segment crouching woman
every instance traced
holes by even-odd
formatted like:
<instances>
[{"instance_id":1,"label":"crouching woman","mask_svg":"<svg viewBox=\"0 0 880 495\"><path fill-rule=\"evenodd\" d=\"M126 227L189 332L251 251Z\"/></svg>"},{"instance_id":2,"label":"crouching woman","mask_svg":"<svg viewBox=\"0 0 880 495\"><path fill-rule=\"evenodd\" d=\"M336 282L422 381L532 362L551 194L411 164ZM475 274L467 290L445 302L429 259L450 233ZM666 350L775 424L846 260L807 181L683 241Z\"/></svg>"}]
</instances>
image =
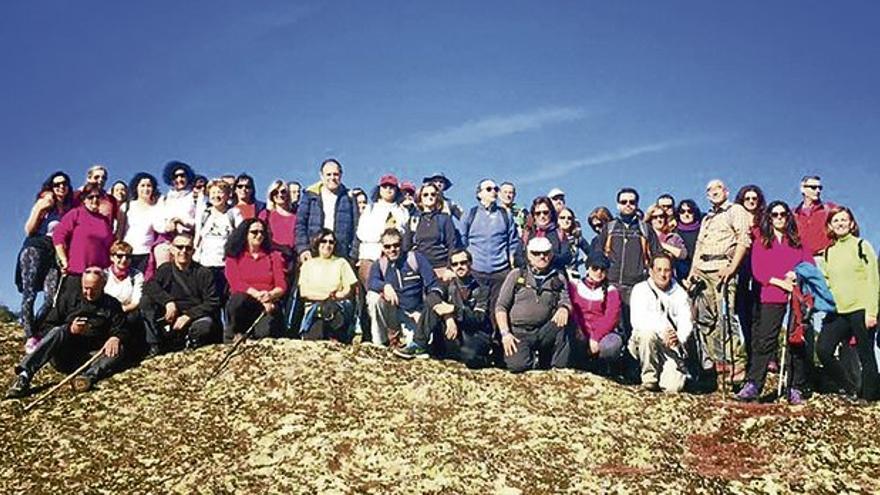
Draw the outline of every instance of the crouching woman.
<instances>
[{"instance_id":1,"label":"crouching woman","mask_svg":"<svg viewBox=\"0 0 880 495\"><path fill-rule=\"evenodd\" d=\"M333 231L324 228L310 241L311 258L300 267L299 287L300 295L305 305L304 317L300 329L300 334L304 340L335 340L348 343L352 340L354 309L352 298L354 286L358 280L348 261L335 255L336 237Z\"/></svg>"}]
</instances>

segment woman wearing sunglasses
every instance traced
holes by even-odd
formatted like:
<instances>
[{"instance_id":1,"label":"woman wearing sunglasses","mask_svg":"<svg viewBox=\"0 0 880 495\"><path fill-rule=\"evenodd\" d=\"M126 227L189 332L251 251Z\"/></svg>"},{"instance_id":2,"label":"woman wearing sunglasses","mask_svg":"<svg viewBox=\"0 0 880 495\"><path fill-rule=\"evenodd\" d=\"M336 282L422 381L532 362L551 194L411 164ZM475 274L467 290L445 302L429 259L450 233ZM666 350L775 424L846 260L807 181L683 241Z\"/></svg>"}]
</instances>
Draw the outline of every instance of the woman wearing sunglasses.
<instances>
[{"instance_id":1,"label":"woman wearing sunglasses","mask_svg":"<svg viewBox=\"0 0 880 495\"><path fill-rule=\"evenodd\" d=\"M124 241L115 241L110 248L110 255L111 265L105 271L106 282L104 292L119 301L126 318L127 334L131 342L143 340L143 324L139 307L143 291L144 277L142 272L132 267L132 246Z\"/></svg>"},{"instance_id":2,"label":"woman wearing sunglasses","mask_svg":"<svg viewBox=\"0 0 880 495\"><path fill-rule=\"evenodd\" d=\"M84 186L80 195L81 205L66 213L52 234L56 255L61 273L78 277L82 274L86 267L95 266L103 269L110 265L109 250L114 238L112 220L101 213L99 208L104 192L99 184L89 183Z\"/></svg>"},{"instance_id":3,"label":"woman wearing sunglasses","mask_svg":"<svg viewBox=\"0 0 880 495\"><path fill-rule=\"evenodd\" d=\"M287 290L285 263L280 253L271 249L271 235L265 222L255 217L243 221L230 236L226 246L226 263L225 272L231 294L226 306L228 321L224 334L224 341L230 342L235 338L240 338L262 313L266 314L253 330L253 336L259 338L271 336L280 336L283 324L283 317L280 302Z\"/></svg>"},{"instance_id":4,"label":"woman wearing sunglasses","mask_svg":"<svg viewBox=\"0 0 880 495\"><path fill-rule=\"evenodd\" d=\"M697 238L701 227L702 213L696 203L693 199L684 199L678 205L676 212L676 222L675 231L682 239L687 250L687 256L675 264L675 268L676 272L684 275L689 274L696 246Z\"/></svg>"},{"instance_id":5,"label":"woman wearing sunglasses","mask_svg":"<svg viewBox=\"0 0 880 495\"><path fill-rule=\"evenodd\" d=\"M40 314L48 310L48 304L55 293L59 278L55 258L55 252L52 242L52 233L62 218L73 206L73 197L69 177L65 172L57 171L48 177L41 187L24 228L26 236L18 256L15 279L18 290L22 294L21 313L21 322L25 336L25 348L28 353L34 349L39 341L38 330L35 326L34 306L37 294L41 290L45 290L46 298Z\"/></svg>"},{"instance_id":6,"label":"woman wearing sunglasses","mask_svg":"<svg viewBox=\"0 0 880 495\"><path fill-rule=\"evenodd\" d=\"M160 213L155 226L157 231L160 235L153 250L154 262L147 270L147 279L151 277L153 269L171 260L170 245L171 240L176 233L186 233L192 235L195 227L196 203L192 188L195 173L188 164L178 161L171 161L165 165L163 172L163 178L169 189L158 203Z\"/></svg>"},{"instance_id":7,"label":"woman wearing sunglasses","mask_svg":"<svg viewBox=\"0 0 880 495\"><path fill-rule=\"evenodd\" d=\"M354 307L352 298L357 278L348 261L335 255L336 236L333 231L324 228L312 240L311 245L312 257L301 266L299 280L300 296L305 304L303 321L300 330L300 334L304 340L324 340L329 339L349 343L352 339L352 325L354 317Z\"/></svg>"},{"instance_id":8,"label":"woman wearing sunglasses","mask_svg":"<svg viewBox=\"0 0 880 495\"><path fill-rule=\"evenodd\" d=\"M410 218L408 233L408 244L412 250L420 253L426 257L438 277L445 280L451 280L453 273L446 273L450 254L457 246L456 232L451 215L443 211L444 201L436 185L432 183L425 183L418 191L416 201L419 209L418 214Z\"/></svg>"},{"instance_id":9,"label":"woman wearing sunglasses","mask_svg":"<svg viewBox=\"0 0 880 495\"><path fill-rule=\"evenodd\" d=\"M649 207L646 212L646 219L656 235L663 251L670 255L676 261L681 261L686 259L688 255L688 250L682 237L675 232L676 222L674 217L670 217L665 208L655 204ZM680 273L676 272L676 279L687 275L687 273Z\"/></svg>"},{"instance_id":10,"label":"woman wearing sunglasses","mask_svg":"<svg viewBox=\"0 0 880 495\"><path fill-rule=\"evenodd\" d=\"M532 220L531 224L526 226L523 233L523 245L527 245L530 239L538 237L543 237L549 240L552 247L553 256L552 267L558 269L564 269L572 263L572 253L570 247L570 240L558 228L557 212L551 199L545 196L539 196L533 200L530 211Z\"/></svg>"}]
</instances>

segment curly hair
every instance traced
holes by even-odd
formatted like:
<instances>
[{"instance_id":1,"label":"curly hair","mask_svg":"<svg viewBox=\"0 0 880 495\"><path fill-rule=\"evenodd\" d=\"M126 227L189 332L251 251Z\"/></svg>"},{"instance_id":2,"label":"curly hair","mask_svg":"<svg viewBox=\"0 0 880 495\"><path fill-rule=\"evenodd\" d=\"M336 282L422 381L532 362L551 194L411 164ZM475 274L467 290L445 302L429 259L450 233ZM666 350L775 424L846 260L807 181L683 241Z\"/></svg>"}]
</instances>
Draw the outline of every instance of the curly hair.
<instances>
[{"instance_id":1,"label":"curly hair","mask_svg":"<svg viewBox=\"0 0 880 495\"><path fill-rule=\"evenodd\" d=\"M181 170L185 173L187 180L187 187L191 186L195 178L195 174L192 168L187 164L183 162L175 160L170 161L164 166L162 176L166 185L173 186L174 174L176 171Z\"/></svg>"},{"instance_id":2,"label":"curly hair","mask_svg":"<svg viewBox=\"0 0 880 495\"><path fill-rule=\"evenodd\" d=\"M134 200L138 199L137 189L140 182L145 179L149 181L153 187L153 194L150 199L154 201L158 198L160 194L156 178L152 174L145 172L139 172L133 176L133 177L130 181L128 186L130 193Z\"/></svg>"},{"instance_id":3,"label":"curly hair","mask_svg":"<svg viewBox=\"0 0 880 495\"><path fill-rule=\"evenodd\" d=\"M761 225L762 221L762 217L766 208L766 201L765 196L762 190L759 186L752 184L741 187L735 198L734 202L744 206L746 193L753 192L757 195L757 203L753 214L754 216L754 225Z\"/></svg>"},{"instance_id":4,"label":"curly hair","mask_svg":"<svg viewBox=\"0 0 880 495\"><path fill-rule=\"evenodd\" d=\"M225 247L225 254L227 257L238 258L247 248L247 236L251 225L258 223L263 226L265 231L259 248L266 253L271 252L271 234L268 223L258 218L251 218L245 220L229 234Z\"/></svg>"},{"instance_id":5,"label":"curly hair","mask_svg":"<svg viewBox=\"0 0 880 495\"><path fill-rule=\"evenodd\" d=\"M666 212L662 207L655 203L651 205L646 209L645 214L645 218L647 222L653 226L652 222L652 218L656 212L660 212L665 216L666 220L664 226L661 230L665 235L675 230L677 224L675 217L666 216Z\"/></svg>"},{"instance_id":6,"label":"curly hair","mask_svg":"<svg viewBox=\"0 0 880 495\"><path fill-rule=\"evenodd\" d=\"M326 228L321 228L317 234L311 238L309 245L309 249L313 257L320 257L319 251L319 247L322 239L327 236L331 236L336 243L337 239L334 231Z\"/></svg>"},{"instance_id":7,"label":"curly hair","mask_svg":"<svg viewBox=\"0 0 880 495\"><path fill-rule=\"evenodd\" d=\"M788 204L780 200L775 200L768 205L761 216L759 227L762 245L766 248L770 248L774 237L774 231L772 219L772 210L778 206L784 207L786 215L786 223L783 229L783 236L791 247L800 248L802 245L794 216Z\"/></svg>"},{"instance_id":8,"label":"curly hair","mask_svg":"<svg viewBox=\"0 0 880 495\"><path fill-rule=\"evenodd\" d=\"M613 219L613 216L608 208L604 206L599 206L594 208L588 216L588 222L593 229L593 224L595 220L599 220L603 226Z\"/></svg>"},{"instance_id":9,"label":"curly hair","mask_svg":"<svg viewBox=\"0 0 880 495\"><path fill-rule=\"evenodd\" d=\"M676 209L677 222L681 222L680 218L681 212L683 207L688 207L693 213L694 219L694 223L700 222L702 219L702 212L696 202L692 199L685 199L680 201Z\"/></svg>"},{"instance_id":10,"label":"curly hair","mask_svg":"<svg viewBox=\"0 0 880 495\"><path fill-rule=\"evenodd\" d=\"M63 178L67 184L67 191L64 196L60 205L56 207L61 211L67 211L73 206L73 189L69 175L62 171L59 170L54 172L42 183L40 191L37 195L37 199L41 198L46 192L53 193L54 180L59 177Z\"/></svg>"}]
</instances>

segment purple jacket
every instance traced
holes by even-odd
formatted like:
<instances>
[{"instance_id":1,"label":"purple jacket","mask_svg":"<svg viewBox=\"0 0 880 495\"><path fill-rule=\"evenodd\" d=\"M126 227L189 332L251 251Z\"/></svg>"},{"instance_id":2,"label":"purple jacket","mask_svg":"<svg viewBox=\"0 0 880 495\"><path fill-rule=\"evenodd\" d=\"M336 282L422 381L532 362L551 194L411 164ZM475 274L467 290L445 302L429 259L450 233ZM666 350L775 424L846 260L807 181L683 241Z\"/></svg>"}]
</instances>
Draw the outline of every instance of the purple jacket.
<instances>
[{"instance_id":1,"label":"purple jacket","mask_svg":"<svg viewBox=\"0 0 880 495\"><path fill-rule=\"evenodd\" d=\"M815 264L811 253L804 247L796 248L791 246L786 242L780 242L774 237L768 249L764 245L759 235L752 244L751 259L752 273L753 277L761 286L760 303L786 303L788 299L788 294L778 287L769 283L771 278L784 279L787 272L794 271L795 266L802 262Z\"/></svg>"}]
</instances>

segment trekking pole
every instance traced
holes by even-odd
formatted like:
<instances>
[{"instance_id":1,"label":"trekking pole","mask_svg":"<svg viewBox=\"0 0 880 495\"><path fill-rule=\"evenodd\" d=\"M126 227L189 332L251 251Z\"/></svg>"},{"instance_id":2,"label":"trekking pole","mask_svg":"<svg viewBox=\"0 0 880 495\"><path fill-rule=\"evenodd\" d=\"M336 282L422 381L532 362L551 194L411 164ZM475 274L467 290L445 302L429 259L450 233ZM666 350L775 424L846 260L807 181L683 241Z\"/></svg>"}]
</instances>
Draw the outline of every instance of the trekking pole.
<instances>
[{"instance_id":1,"label":"trekking pole","mask_svg":"<svg viewBox=\"0 0 880 495\"><path fill-rule=\"evenodd\" d=\"M731 391L732 387L733 367L732 362L733 358L732 343L732 338L730 326L730 317L729 313L730 309L728 303L728 282L722 282L721 289L721 293L722 299L721 303L722 313L722 360L723 364L722 377L722 392L725 397L727 396L727 379L729 375L731 379ZM730 344L731 355L728 357L728 344ZM730 373L728 376L728 367Z\"/></svg>"},{"instance_id":2,"label":"trekking pole","mask_svg":"<svg viewBox=\"0 0 880 495\"><path fill-rule=\"evenodd\" d=\"M87 361L77 369L66 377L60 382L25 407L22 411L27 412L35 407L42 402L56 391L87 369L101 357L103 356L103 350L101 350L96 353Z\"/></svg>"},{"instance_id":3,"label":"trekking pole","mask_svg":"<svg viewBox=\"0 0 880 495\"><path fill-rule=\"evenodd\" d=\"M65 282L68 276L65 272L59 278L58 285L53 296L52 301L52 306L53 308L57 306L58 299L63 288Z\"/></svg>"},{"instance_id":4,"label":"trekking pole","mask_svg":"<svg viewBox=\"0 0 880 495\"><path fill-rule=\"evenodd\" d=\"M779 366L779 378L777 388L777 399L781 398L787 387L788 375L788 371L786 363L791 358L788 355L789 340L791 325L791 318L793 317L793 313L791 303L791 294L789 294L785 330L785 334Z\"/></svg>"},{"instance_id":5,"label":"trekking pole","mask_svg":"<svg viewBox=\"0 0 880 495\"><path fill-rule=\"evenodd\" d=\"M259 322L267 315L267 311L262 311L260 315L254 321L241 338L234 342L232 346L208 377L203 388L207 386L211 380L220 374L239 346L251 336Z\"/></svg>"}]
</instances>

